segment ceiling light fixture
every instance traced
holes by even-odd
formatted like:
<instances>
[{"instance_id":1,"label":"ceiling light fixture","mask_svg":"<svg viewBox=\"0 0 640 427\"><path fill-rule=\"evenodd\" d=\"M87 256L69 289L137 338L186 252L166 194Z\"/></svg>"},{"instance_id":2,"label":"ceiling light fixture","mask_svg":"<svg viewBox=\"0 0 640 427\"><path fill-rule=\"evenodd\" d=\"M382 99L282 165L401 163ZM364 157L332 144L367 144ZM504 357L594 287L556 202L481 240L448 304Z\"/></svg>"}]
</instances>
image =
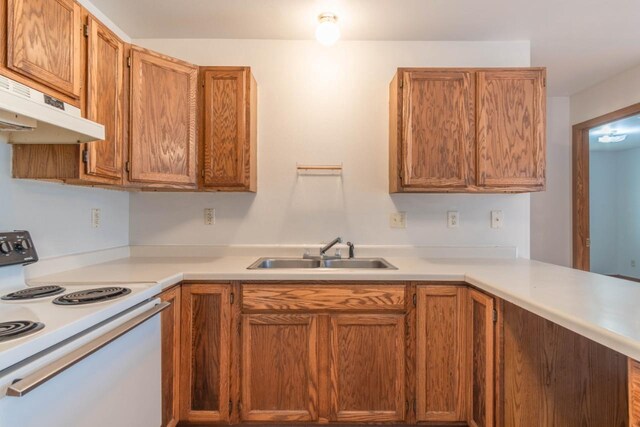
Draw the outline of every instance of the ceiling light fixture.
<instances>
[{"instance_id":1,"label":"ceiling light fixture","mask_svg":"<svg viewBox=\"0 0 640 427\"><path fill-rule=\"evenodd\" d=\"M324 13L318 16L319 23L316 29L316 38L318 42L325 46L330 46L337 42L340 37L340 31L337 23L338 19L336 15L332 13Z\"/></svg>"},{"instance_id":2,"label":"ceiling light fixture","mask_svg":"<svg viewBox=\"0 0 640 427\"><path fill-rule=\"evenodd\" d=\"M620 134L610 133L612 134L605 135L598 137L598 142L606 144L613 143L621 142L625 140L627 136L626 134Z\"/></svg>"}]
</instances>

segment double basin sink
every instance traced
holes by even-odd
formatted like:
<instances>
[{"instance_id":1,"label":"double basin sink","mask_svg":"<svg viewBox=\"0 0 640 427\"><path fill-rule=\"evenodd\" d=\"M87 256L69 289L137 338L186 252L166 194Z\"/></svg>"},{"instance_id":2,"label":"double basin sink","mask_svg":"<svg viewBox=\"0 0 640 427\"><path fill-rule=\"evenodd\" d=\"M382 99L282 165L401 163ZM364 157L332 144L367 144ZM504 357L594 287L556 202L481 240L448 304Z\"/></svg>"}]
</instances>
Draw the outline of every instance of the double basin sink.
<instances>
[{"instance_id":1,"label":"double basin sink","mask_svg":"<svg viewBox=\"0 0 640 427\"><path fill-rule=\"evenodd\" d=\"M251 270L260 269L386 269L395 270L398 269L383 258L361 258L339 259L315 259L293 258L261 258L247 268Z\"/></svg>"}]
</instances>

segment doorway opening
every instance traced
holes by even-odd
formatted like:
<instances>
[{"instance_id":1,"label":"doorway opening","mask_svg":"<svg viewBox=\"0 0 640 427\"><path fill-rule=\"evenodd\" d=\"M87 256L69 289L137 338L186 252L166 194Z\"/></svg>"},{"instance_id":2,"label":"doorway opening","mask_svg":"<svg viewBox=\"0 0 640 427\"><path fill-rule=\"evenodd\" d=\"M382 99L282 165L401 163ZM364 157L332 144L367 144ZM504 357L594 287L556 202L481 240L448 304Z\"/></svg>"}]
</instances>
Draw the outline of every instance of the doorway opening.
<instances>
[{"instance_id":1,"label":"doorway opening","mask_svg":"<svg viewBox=\"0 0 640 427\"><path fill-rule=\"evenodd\" d=\"M631 106L577 125L573 126L573 268L640 281L640 104Z\"/></svg>"}]
</instances>

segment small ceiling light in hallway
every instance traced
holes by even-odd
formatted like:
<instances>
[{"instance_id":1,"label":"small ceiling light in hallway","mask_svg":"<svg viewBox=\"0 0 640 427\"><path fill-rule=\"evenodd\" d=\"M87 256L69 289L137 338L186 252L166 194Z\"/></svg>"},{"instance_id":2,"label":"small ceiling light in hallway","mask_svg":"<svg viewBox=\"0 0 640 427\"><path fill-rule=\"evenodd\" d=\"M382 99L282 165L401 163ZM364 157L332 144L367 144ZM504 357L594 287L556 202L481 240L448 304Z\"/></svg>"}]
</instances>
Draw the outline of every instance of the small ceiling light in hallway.
<instances>
[{"instance_id":1,"label":"small ceiling light in hallway","mask_svg":"<svg viewBox=\"0 0 640 427\"><path fill-rule=\"evenodd\" d=\"M340 30L337 23L338 19L336 15L332 13L322 13L318 18L319 23L316 29L316 38L318 42L325 46L330 46L336 43L340 37Z\"/></svg>"}]
</instances>

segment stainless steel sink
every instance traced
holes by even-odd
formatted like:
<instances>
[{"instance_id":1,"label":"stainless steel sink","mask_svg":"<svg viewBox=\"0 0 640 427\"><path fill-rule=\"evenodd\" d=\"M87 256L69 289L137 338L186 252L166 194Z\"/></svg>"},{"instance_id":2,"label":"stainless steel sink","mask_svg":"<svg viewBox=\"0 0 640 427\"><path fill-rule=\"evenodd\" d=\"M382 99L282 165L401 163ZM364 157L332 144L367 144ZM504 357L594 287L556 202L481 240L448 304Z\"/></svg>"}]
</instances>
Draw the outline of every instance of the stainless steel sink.
<instances>
[{"instance_id":1,"label":"stainless steel sink","mask_svg":"<svg viewBox=\"0 0 640 427\"><path fill-rule=\"evenodd\" d=\"M394 269L398 269L383 258L364 258L342 259L329 259L325 260L315 259L287 258L261 258L247 268L252 270L257 269Z\"/></svg>"}]
</instances>

